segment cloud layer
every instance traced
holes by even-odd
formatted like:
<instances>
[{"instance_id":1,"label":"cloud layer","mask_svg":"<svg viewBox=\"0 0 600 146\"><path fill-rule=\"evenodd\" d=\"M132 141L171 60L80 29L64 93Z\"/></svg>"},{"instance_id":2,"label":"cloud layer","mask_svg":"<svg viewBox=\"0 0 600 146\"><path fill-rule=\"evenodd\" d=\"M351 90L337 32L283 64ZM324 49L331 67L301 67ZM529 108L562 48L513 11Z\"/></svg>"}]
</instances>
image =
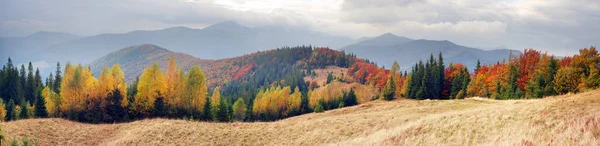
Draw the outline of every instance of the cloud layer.
<instances>
[{"instance_id":1,"label":"cloud layer","mask_svg":"<svg viewBox=\"0 0 600 146\"><path fill-rule=\"evenodd\" d=\"M488 0L382 0L375 1L367 0L261 0L257 1L241 0L82 0L75 1L69 0L2 0L0 7L0 36L23 36L40 30L66 32L81 35L93 35L103 33L120 33L136 30L158 29L175 26L185 26L199 28L225 20L233 20L249 26L276 25L304 27L337 35L357 38L391 32L398 35L416 38L450 40L463 45L487 48L505 46L511 49L533 48L547 50L558 55L568 55L576 53L577 49L600 44L600 24L600 1L594 0L508 0L504 1Z\"/></svg>"}]
</instances>

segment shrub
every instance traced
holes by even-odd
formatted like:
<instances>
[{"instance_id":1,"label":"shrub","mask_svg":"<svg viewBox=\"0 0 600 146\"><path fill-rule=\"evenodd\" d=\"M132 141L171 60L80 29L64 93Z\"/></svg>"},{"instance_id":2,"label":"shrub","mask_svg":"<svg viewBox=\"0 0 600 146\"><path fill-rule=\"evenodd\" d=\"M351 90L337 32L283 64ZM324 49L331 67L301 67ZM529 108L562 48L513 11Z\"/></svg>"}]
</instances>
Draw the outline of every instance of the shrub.
<instances>
[{"instance_id":1,"label":"shrub","mask_svg":"<svg viewBox=\"0 0 600 146\"><path fill-rule=\"evenodd\" d=\"M320 113L324 112L324 108L322 107L320 103L317 103L314 110L316 113Z\"/></svg>"}]
</instances>

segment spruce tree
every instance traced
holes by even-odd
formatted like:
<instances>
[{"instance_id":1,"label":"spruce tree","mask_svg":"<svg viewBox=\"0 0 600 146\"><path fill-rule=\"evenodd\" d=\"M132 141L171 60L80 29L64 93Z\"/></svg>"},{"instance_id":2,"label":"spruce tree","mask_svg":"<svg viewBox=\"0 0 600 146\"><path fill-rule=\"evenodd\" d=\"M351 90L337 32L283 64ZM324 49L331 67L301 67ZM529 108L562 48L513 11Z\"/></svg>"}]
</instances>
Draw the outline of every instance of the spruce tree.
<instances>
[{"instance_id":1,"label":"spruce tree","mask_svg":"<svg viewBox=\"0 0 600 146\"><path fill-rule=\"evenodd\" d=\"M20 100L28 95L27 81L27 77L26 73L27 73L25 69L25 65L23 63L21 66L21 69L19 73L20 75L20 86L21 92L19 96L14 100L18 103L17 104L21 105L21 101L25 101L24 100Z\"/></svg>"},{"instance_id":2,"label":"spruce tree","mask_svg":"<svg viewBox=\"0 0 600 146\"><path fill-rule=\"evenodd\" d=\"M556 91L554 89L555 83L554 85L554 80L556 75L558 71L559 65L558 67L558 62L553 56L550 60L550 63L548 67L548 72L546 77L545 78L546 85L543 90L544 94L544 96L548 96L557 95Z\"/></svg>"},{"instance_id":3,"label":"spruce tree","mask_svg":"<svg viewBox=\"0 0 600 146\"><path fill-rule=\"evenodd\" d=\"M476 66L474 71L476 72L480 69L481 65L481 63L479 59L478 58Z\"/></svg>"},{"instance_id":4,"label":"spruce tree","mask_svg":"<svg viewBox=\"0 0 600 146\"><path fill-rule=\"evenodd\" d=\"M19 118L22 119L28 119L29 117L29 103L26 101L22 100L20 106L21 109L19 114Z\"/></svg>"},{"instance_id":5,"label":"spruce tree","mask_svg":"<svg viewBox=\"0 0 600 146\"><path fill-rule=\"evenodd\" d=\"M437 82L438 90L436 91L439 99L442 99L443 97L442 92L444 84L445 74L445 67L443 57L441 51L438 55L438 60L439 58L438 65L438 70L437 70L439 75L438 78Z\"/></svg>"},{"instance_id":6,"label":"spruce tree","mask_svg":"<svg viewBox=\"0 0 600 146\"><path fill-rule=\"evenodd\" d=\"M16 112L16 108L14 107L16 107L14 99L10 99L10 100L6 106L7 113L5 119L7 121L17 120L18 114L20 114Z\"/></svg>"},{"instance_id":7,"label":"spruce tree","mask_svg":"<svg viewBox=\"0 0 600 146\"><path fill-rule=\"evenodd\" d=\"M165 117L167 113L166 110L164 101L164 97L163 96L159 94L159 95L156 99L154 103L154 107L151 113L151 116L154 117Z\"/></svg>"},{"instance_id":8,"label":"spruce tree","mask_svg":"<svg viewBox=\"0 0 600 146\"><path fill-rule=\"evenodd\" d=\"M61 63L57 62L56 72L54 81L53 90L56 94L60 93L62 79L61 75L62 75L61 71L60 64Z\"/></svg>"},{"instance_id":9,"label":"spruce tree","mask_svg":"<svg viewBox=\"0 0 600 146\"><path fill-rule=\"evenodd\" d=\"M330 82L333 81L333 76L331 72L329 72L327 73L327 77L326 84L332 83Z\"/></svg>"},{"instance_id":10,"label":"spruce tree","mask_svg":"<svg viewBox=\"0 0 600 146\"><path fill-rule=\"evenodd\" d=\"M33 67L31 62L29 62L28 69L27 80L26 91L25 98L26 96L26 101L30 102L34 102L35 100L35 95L36 83L33 72Z\"/></svg>"},{"instance_id":11,"label":"spruce tree","mask_svg":"<svg viewBox=\"0 0 600 146\"><path fill-rule=\"evenodd\" d=\"M383 94L383 99L386 100L392 100L396 97L394 97L396 89L396 84L393 77L393 74L390 73L386 86L384 89Z\"/></svg>"},{"instance_id":12,"label":"spruce tree","mask_svg":"<svg viewBox=\"0 0 600 146\"><path fill-rule=\"evenodd\" d=\"M37 95L38 98L35 104L34 116L38 118L47 118L48 116L48 112L45 104L46 104L45 98L43 96L39 95Z\"/></svg>"},{"instance_id":13,"label":"spruce tree","mask_svg":"<svg viewBox=\"0 0 600 146\"><path fill-rule=\"evenodd\" d=\"M343 102L345 106L351 106L358 105L358 100L355 92L352 88L350 91L350 92L347 93L344 99L344 102Z\"/></svg>"},{"instance_id":14,"label":"spruce tree","mask_svg":"<svg viewBox=\"0 0 600 146\"><path fill-rule=\"evenodd\" d=\"M109 104L105 107L105 110L109 118L105 119L105 122L117 122L126 121L127 119L127 111L121 104L123 100L124 96L118 88L116 88L108 95L107 99L106 99ZM158 107L156 106L161 104L160 103L156 103L156 100L155 102L155 109ZM158 97L157 100L159 100ZM162 99L163 98L159 99L162 100ZM157 112L157 113L161 114L158 112Z\"/></svg>"},{"instance_id":15,"label":"spruce tree","mask_svg":"<svg viewBox=\"0 0 600 146\"><path fill-rule=\"evenodd\" d=\"M213 120L213 115L211 110L212 108L211 101L209 97L206 97L206 101L204 106L203 109L202 120L208 121Z\"/></svg>"},{"instance_id":16,"label":"spruce tree","mask_svg":"<svg viewBox=\"0 0 600 146\"><path fill-rule=\"evenodd\" d=\"M226 101L227 100L221 100L219 101L218 110L216 116L217 117L216 119L220 122L228 122L230 121L229 116L230 118L229 111L228 106L229 106Z\"/></svg>"}]
</instances>

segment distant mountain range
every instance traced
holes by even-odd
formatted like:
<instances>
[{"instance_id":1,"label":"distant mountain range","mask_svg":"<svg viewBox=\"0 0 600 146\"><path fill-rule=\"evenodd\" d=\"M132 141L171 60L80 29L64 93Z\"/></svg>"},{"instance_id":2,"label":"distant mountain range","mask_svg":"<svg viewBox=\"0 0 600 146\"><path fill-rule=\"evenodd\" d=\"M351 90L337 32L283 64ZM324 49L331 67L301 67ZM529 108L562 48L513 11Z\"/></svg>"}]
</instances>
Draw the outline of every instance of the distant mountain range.
<instances>
[{"instance_id":1,"label":"distant mountain range","mask_svg":"<svg viewBox=\"0 0 600 146\"><path fill-rule=\"evenodd\" d=\"M22 38L25 43L17 43L19 44L41 44L32 48L28 46L18 45L12 45L12 43L3 44L12 40L3 40L0 50L9 50L12 52L2 53L21 58L29 56L16 54L26 54L20 49L30 50L34 50L38 56L25 59L32 60L45 60L51 62L62 61L60 62L68 61L87 64L92 61L119 49L131 46L143 44L153 44L168 48L176 52L184 52L199 58L208 59L218 59L238 56L258 51L272 49L278 47L304 45L326 46L337 48L350 44L353 41L349 38L333 36L322 33L300 28L274 26L248 27L244 26L232 21L225 21L200 29L195 29L184 27L173 27L160 30L144 31L136 31L120 34L102 34L94 36L80 38L76 37L56 37L58 34L48 35L44 37L32 37L38 35ZM35 42L39 38L42 40L57 40L55 41L48 41L43 43Z\"/></svg>"},{"instance_id":2,"label":"distant mountain range","mask_svg":"<svg viewBox=\"0 0 600 146\"><path fill-rule=\"evenodd\" d=\"M373 62L375 62L380 66L390 67L394 61L398 62L403 70L409 70L417 62L421 60L426 61L432 53L437 58L438 54L442 53L445 63L447 64L451 62L464 64L471 69L473 69L478 59L484 64L494 63L508 57L511 51L517 52L519 51L504 49L488 50L484 50L458 45L446 40L442 41L420 39L416 40L404 37L397 36L391 33L388 33L372 38L365 38L363 41L341 48L348 53L353 53L357 55L357 57L368 59Z\"/></svg>"},{"instance_id":3,"label":"distant mountain range","mask_svg":"<svg viewBox=\"0 0 600 146\"><path fill-rule=\"evenodd\" d=\"M5 63L10 56L14 63L22 63L32 61L36 61L43 60L44 56L41 54L44 52L48 52L48 48L56 44L69 41L74 40L81 38L81 37L74 35L64 33L40 31L25 37L0 37L0 53L1 63Z\"/></svg>"},{"instance_id":4,"label":"distant mountain range","mask_svg":"<svg viewBox=\"0 0 600 146\"><path fill-rule=\"evenodd\" d=\"M443 53L446 62L462 63L472 68L479 58L485 64L500 61L507 57L511 50L504 49L490 50L489 51L458 45L448 41L420 40L397 36L391 33L387 33L377 37L364 37L356 41L345 37L339 37L300 28L274 26L246 27L232 21L225 21L200 29L196 29L184 27L174 27L158 30L145 31L140 30L119 34L103 34L86 37L54 32L40 32L24 37L0 38L0 63L6 63L6 58L11 57L16 65L27 62L46 61L52 68L57 61L63 64L67 61L74 63L93 64L99 64L95 60L108 55L106 59L119 55L137 53L150 57L156 57L156 54L144 54L144 52L127 52L127 49L119 51L120 49L141 44L152 44L166 48L172 51L188 54L184 58L218 59L234 57L259 51L273 49L278 47L303 45L326 46L335 49L339 49L355 54L359 57L368 59L389 68L395 59L399 62L403 70L409 69L416 61L425 60L432 54ZM54 68L41 71L45 76ZM172 54L163 52L157 55L173 56ZM111 63L109 59L102 62Z\"/></svg>"}]
</instances>

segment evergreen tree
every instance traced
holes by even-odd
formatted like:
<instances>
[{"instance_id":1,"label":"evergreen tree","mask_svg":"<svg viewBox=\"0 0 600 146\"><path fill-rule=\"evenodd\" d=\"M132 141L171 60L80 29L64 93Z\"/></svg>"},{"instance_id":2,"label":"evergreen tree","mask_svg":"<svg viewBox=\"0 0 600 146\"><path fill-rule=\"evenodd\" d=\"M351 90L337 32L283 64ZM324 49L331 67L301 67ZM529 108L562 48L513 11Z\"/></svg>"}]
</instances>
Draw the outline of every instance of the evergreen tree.
<instances>
[{"instance_id":1,"label":"evergreen tree","mask_svg":"<svg viewBox=\"0 0 600 146\"><path fill-rule=\"evenodd\" d=\"M47 118L48 116L48 112L46 106L46 101L44 97L39 94L37 96L38 98L36 102L34 112L35 112L34 116L40 118Z\"/></svg>"},{"instance_id":2,"label":"evergreen tree","mask_svg":"<svg viewBox=\"0 0 600 146\"><path fill-rule=\"evenodd\" d=\"M19 118L22 119L26 119L30 118L29 115L29 103L26 101L22 100L20 106L21 109L19 114Z\"/></svg>"},{"instance_id":3,"label":"evergreen tree","mask_svg":"<svg viewBox=\"0 0 600 146\"><path fill-rule=\"evenodd\" d=\"M62 75L61 71L60 64L58 61L57 64L56 71L53 88L54 92L59 94L61 90L61 85L62 79L61 75Z\"/></svg>"},{"instance_id":4,"label":"evergreen tree","mask_svg":"<svg viewBox=\"0 0 600 146\"><path fill-rule=\"evenodd\" d=\"M31 62L29 62L28 69L27 80L25 94L26 101L30 102L34 102L35 100L35 95L36 83L33 72L33 67Z\"/></svg>"},{"instance_id":5,"label":"evergreen tree","mask_svg":"<svg viewBox=\"0 0 600 146\"><path fill-rule=\"evenodd\" d=\"M220 122L228 122L230 121L229 116L230 118L229 111L228 106L229 106L226 100L220 100L219 104L218 105L218 109L216 117L217 117L216 119Z\"/></svg>"},{"instance_id":6,"label":"evergreen tree","mask_svg":"<svg viewBox=\"0 0 600 146\"><path fill-rule=\"evenodd\" d=\"M438 78L436 85L437 87L436 93L438 97L438 99L442 99L443 97L442 92L444 84L445 72L445 67L442 54L441 51L438 55L438 60L439 58L438 65L438 69L437 71L439 75Z\"/></svg>"},{"instance_id":7,"label":"evergreen tree","mask_svg":"<svg viewBox=\"0 0 600 146\"><path fill-rule=\"evenodd\" d=\"M27 77L26 73L27 73L25 69L25 65L23 64L21 65L20 76L20 86L21 92L18 98L14 100L18 103L17 104L21 105L21 101L25 101L20 99L24 99L28 94L27 95L28 90L27 85Z\"/></svg>"},{"instance_id":8,"label":"evergreen tree","mask_svg":"<svg viewBox=\"0 0 600 146\"><path fill-rule=\"evenodd\" d=\"M350 92L347 93L345 97L344 95L344 102L343 102L345 106L351 106L358 105L358 100L355 92L352 88L350 91Z\"/></svg>"},{"instance_id":9,"label":"evergreen tree","mask_svg":"<svg viewBox=\"0 0 600 146\"><path fill-rule=\"evenodd\" d=\"M19 100L22 96L22 87L18 69L15 65L14 67L12 61L9 57L7 64L3 68L2 72L2 76L0 76L0 80L2 80L2 85L0 85L0 97L4 97L3 98L4 101L15 100Z\"/></svg>"},{"instance_id":10,"label":"evergreen tree","mask_svg":"<svg viewBox=\"0 0 600 146\"><path fill-rule=\"evenodd\" d=\"M154 117L165 117L167 113L166 110L164 101L164 97L163 96L159 94L159 95L156 99L154 103L154 107L151 113L151 116Z\"/></svg>"},{"instance_id":11,"label":"evergreen tree","mask_svg":"<svg viewBox=\"0 0 600 146\"><path fill-rule=\"evenodd\" d=\"M203 112L202 117L203 115L202 119L206 121L212 120L213 119L213 115L211 111L211 107L212 107L210 98L208 97L206 97L206 101L203 107Z\"/></svg>"},{"instance_id":12,"label":"evergreen tree","mask_svg":"<svg viewBox=\"0 0 600 146\"><path fill-rule=\"evenodd\" d=\"M8 121L17 120L18 114L15 107L16 107L14 99L10 99L10 100L7 105L6 107L7 113L5 119L5 121Z\"/></svg>"},{"instance_id":13,"label":"evergreen tree","mask_svg":"<svg viewBox=\"0 0 600 146\"><path fill-rule=\"evenodd\" d=\"M502 94L502 99L513 99L522 98L524 95L523 91L517 86L517 80L520 76L518 71L516 65L510 65L509 68L509 74L508 83L506 88L504 88L504 92Z\"/></svg>"},{"instance_id":14,"label":"evergreen tree","mask_svg":"<svg viewBox=\"0 0 600 146\"><path fill-rule=\"evenodd\" d=\"M107 99L106 99L109 104L105 107L105 110L108 118L105 118L105 122L115 122L126 121L127 119L127 109L120 105L122 105L123 98L127 98L121 93L120 89L116 88L108 95ZM155 108L156 108L156 104L155 103ZM156 103L157 101L154 102Z\"/></svg>"},{"instance_id":15,"label":"evergreen tree","mask_svg":"<svg viewBox=\"0 0 600 146\"><path fill-rule=\"evenodd\" d=\"M383 94L383 99L386 100L393 100L395 98L396 84L393 77L393 74L390 73L386 86L384 89Z\"/></svg>"},{"instance_id":16,"label":"evergreen tree","mask_svg":"<svg viewBox=\"0 0 600 146\"><path fill-rule=\"evenodd\" d=\"M309 106L309 96L307 94L303 94L302 93L301 98L300 113L308 113L312 112ZM249 110L252 110L250 107Z\"/></svg>"},{"instance_id":17,"label":"evergreen tree","mask_svg":"<svg viewBox=\"0 0 600 146\"><path fill-rule=\"evenodd\" d=\"M416 94L416 98L419 99L423 99L427 98L427 84L428 76L426 75L421 79L421 83Z\"/></svg>"},{"instance_id":18,"label":"evergreen tree","mask_svg":"<svg viewBox=\"0 0 600 146\"><path fill-rule=\"evenodd\" d=\"M324 112L324 110L323 106L319 103L318 102L315 106L314 112L319 113L320 113Z\"/></svg>"},{"instance_id":19,"label":"evergreen tree","mask_svg":"<svg viewBox=\"0 0 600 146\"><path fill-rule=\"evenodd\" d=\"M457 97L457 98L461 99L466 97L467 95L467 88L470 81L470 78L469 73L467 68L465 68L462 70L461 79L462 77L461 87L462 85L460 93Z\"/></svg>"},{"instance_id":20,"label":"evergreen tree","mask_svg":"<svg viewBox=\"0 0 600 146\"><path fill-rule=\"evenodd\" d=\"M327 77L326 84L332 83L330 82L333 81L333 77L332 72L328 72L327 75Z\"/></svg>"},{"instance_id":21,"label":"evergreen tree","mask_svg":"<svg viewBox=\"0 0 600 146\"><path fill-rule=\"evenodd\" d=\"M52 91L54 88L54 77L52 73L50 73L48 77L46 79L47 81L45 85L51 89Z\"/></svg>"},{"instance_id":22,"label":"evergreen tree","mask_svg":"<svg viewBox=\"0 0 600 146\"><path fill-rule=\"evenodd\" d=\"M548 96L557 95L556 91L554 89L555 83L554 85L554 80L559 68L558 63L558 62L553 56L550 60L550 63L548 67L548 71L545 81L547 84L544 88L544 96Z\"/></svg>"},{"instance_id":23,"label":"evergreen tree","mask_svg":"<svg viewBox=\"0 0 600 146\"><path fill-rule=\"evenodd\" d=\"M452 81L450 94L450 98L452 98L456 99L456 96L458 93L462 88L462 74L461 76L462 70L457 76L456 74Z\"/></svg>"},{"instance_id":24,"label":"evergreen tree","mask_svg":"<svg viewBox=\"0 0 600 146\"><path fill-rule=\"evenodd\" d=\"M480 70L481 64L481 63L479 59L478 58L476 66L474 71L477 72L478 72L479 68Z\"/></svg>"}]
</instances>

